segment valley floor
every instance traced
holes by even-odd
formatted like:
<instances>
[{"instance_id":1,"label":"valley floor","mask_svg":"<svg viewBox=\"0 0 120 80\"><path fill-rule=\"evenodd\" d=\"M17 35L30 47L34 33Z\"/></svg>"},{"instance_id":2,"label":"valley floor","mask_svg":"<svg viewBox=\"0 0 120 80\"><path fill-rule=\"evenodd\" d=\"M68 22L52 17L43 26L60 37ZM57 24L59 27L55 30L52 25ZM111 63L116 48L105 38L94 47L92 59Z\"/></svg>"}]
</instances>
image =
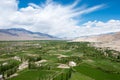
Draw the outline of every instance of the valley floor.
<instances>
[{"instance_id":1,"label":"valley floor","mask_svg":"<svg viewBox=\"0 0 120 80\"><path fill-rule=\"evenodd\" d=\"M98 48L91 46L91 43L85 42L76 42L56 41L13 41L9 42L5 41L4 42L0 42L0 75L2 75L5 80L120 80L120 52L118 51L113 50L105 49Z\"/></svg>"}]
</instances>

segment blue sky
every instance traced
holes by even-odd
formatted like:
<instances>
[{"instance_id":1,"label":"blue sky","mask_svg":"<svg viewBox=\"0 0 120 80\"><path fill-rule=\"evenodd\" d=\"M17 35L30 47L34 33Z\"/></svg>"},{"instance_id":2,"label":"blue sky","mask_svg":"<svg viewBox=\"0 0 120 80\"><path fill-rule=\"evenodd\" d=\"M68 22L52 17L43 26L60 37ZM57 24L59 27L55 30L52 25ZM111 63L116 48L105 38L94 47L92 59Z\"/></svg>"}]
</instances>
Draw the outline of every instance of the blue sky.
<instances>
[{"instance_id":1,"label":"blue sky","mask_svg":"<svg viewBox=\"0 0 120 80\"><path fill-rule=\"evenodd\" d=\"M97 5L101 4L105 4L105 7L101 9L91 13L84 15L83 16L84 20L81 21L82 23L90 20L92 21L96 20L100 21L98 20L105 22L111 19L120 19L120 17L117 16L120 16L120 0L82 0L78 3L77 7L78 7L82 5L94 6ZM34 3L38 5L42 4L40 3L45 3L45 0L19 0L20 4L19 2L19 8L26 7L28 6L28 3ZM59 3L63 5L73 4L72 3L76 0L52 0Z\"/></svg>"},{"instance_id":2,"label":"blue sky","mask_svg":"<svg viewBox=\"0 0 120 80\"><path fill-rule=\"evenodd\" d=\"M1 0L0 7L0 28L23 28L32 31L36 32L40 32L52 35L58 37L63 38L67 37L68 38L73 38L83 36L87 36L94 35L103 34L120 31L120 10L119 6L120 4L120 0Z\"/></svg>"}]
</instances>

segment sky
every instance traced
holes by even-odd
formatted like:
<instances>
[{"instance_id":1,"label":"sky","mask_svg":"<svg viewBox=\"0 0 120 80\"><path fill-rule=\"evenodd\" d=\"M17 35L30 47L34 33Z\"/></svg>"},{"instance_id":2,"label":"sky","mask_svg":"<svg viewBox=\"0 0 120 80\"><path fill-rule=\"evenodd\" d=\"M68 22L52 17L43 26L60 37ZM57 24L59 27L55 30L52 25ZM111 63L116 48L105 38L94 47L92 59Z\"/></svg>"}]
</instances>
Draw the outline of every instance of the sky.
<instances>
[{"instance_id":1,"label":"sky","mask_svg":"<svg viewBox=\"0 0 120 80\"><path fill-rule=\"evenodd\" d=\"M120 0L1 0L0 5L0 29L15 28L23 28L31 31L38 32L46 33L57 37L64 38L74 38L82 36L86 36L93 35L103 34L120 31L120 7L119 9Z\"/></svg>"}]
</instances>

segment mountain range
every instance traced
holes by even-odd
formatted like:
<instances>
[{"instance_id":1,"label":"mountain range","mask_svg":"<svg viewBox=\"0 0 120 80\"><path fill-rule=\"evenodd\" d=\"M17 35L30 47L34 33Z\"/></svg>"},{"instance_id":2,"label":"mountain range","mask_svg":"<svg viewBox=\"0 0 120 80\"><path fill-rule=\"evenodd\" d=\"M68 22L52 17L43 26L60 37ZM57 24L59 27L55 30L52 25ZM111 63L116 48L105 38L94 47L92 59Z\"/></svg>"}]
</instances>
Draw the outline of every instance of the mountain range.
<instances>
[{"instance_id":1,"label":"mountain range","mask_svg":"<svg viewBox=\"0 0 120 80\"><path fill-rule=\"evenodd\" d=\"M57 40L59 39L55 37L48 34L46 34L38 32L34 32L21 28L11 28L9 29L0 29L0 41L4 41L17 40ZM80 37L73 40L71 41L78 42L93 42L95 43L94 46L99 47L109 47L116 50L120 51L120 32L112 32L114 33L102 34L103 35L88 36Z\"/></svg>"},{"instance_id":2,"label":"mountain range","mask_svg":"<svg viewBox=\"0 0 120 80\"><path fill-rule=\"evenodd\" d=\"M92 36L86 36L74 39L73 41L80 42L80 41L87 42L109 42L116 41L120 40L120 32L114 32L112 33L104 34Z\"/></svg>"},{"instance_id":3,"label":"mountain range","mask_svg":"<svg viewBox=\"0 0 120 80\"><path fill-rule=\"evenodd\" d=\"M112 32L114 33L102 34L103 35L90 36L77 38L72 41L76 42L94 42L94 46L99 47L105 47L119 51L120 51L120 32Z\"/></svg>"},{"instance_id":4,"label":"mountain range","mask_svg":"<svg viewBox=\"0 0 120 80\"><path fill-rule=\"evenodd\" d=\"M4 40L2 41L7 40L48 40L57 39L57 38L50 35L38 32L34 32L21 28L11 28L9 29L0 29L0 40Z\"/></svg>"}]
</instances>

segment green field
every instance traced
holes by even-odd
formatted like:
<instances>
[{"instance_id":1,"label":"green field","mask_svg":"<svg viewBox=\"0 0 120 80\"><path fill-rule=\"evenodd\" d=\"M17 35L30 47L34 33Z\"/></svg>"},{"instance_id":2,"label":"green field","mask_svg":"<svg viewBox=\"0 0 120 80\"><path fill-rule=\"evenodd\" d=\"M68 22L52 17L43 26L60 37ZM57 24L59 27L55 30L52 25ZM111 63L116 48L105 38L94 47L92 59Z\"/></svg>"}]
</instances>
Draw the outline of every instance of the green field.
<instances>
[{"instance_id":1,"label":"green field","mask_svg":"<svg viewBox=\"0 0 120 80\"><path fill-rule=\"evenodd\" d=\"M27 71L23 72L19 75L18 76L8 80L33 80L46 79L43 77L48 77L52 74L54 74L54 71L49 72L51 71L46 71L32 70L27 70L29 71L25 70Z\"/></svg>"},{"instance_id":2,"label":"green field","mask_svg":"<svg viewBox=\"0 0 120 80\"><path fill-rule=\"evenodd\" d=\"M75 67L76 72L79 73L80 73L87 76L88 77L92 78L94 80L119 80L120 78L120 74L115 74L102 71L96 68L94 68L91 66L87 64L82 64L79 66Z\"/></svg>"},{"instance_id":3,"label":"green field","mask_svg":"<svg viewBox=\"0 0 120 80\"><path fill-rule=\"evenodd\" d=\"M91 43L85 42L77 42L57 41L5 41L1 41L0 44L0 74L4 75L5 80L120 80L120 52L112 50L106 49L102 49L96 48L91 45ZM68 62L72 61L76 63L76 66L74 67L70 67ZM18 69L23 63L23 66L25 61L26 63L26 67L20 70ZM70 68L64 68L64 66L62 68L58 68L61 64L65 64L64 65L69 67ZM15 74L17 74L17 76L11 77L11 76ZM117 56L113 54L115 53L118 55ZM107 56L104 54L105 52L107 55ZM16 58L17 56L17 60Z\"/></svg>"}]
</instances>

